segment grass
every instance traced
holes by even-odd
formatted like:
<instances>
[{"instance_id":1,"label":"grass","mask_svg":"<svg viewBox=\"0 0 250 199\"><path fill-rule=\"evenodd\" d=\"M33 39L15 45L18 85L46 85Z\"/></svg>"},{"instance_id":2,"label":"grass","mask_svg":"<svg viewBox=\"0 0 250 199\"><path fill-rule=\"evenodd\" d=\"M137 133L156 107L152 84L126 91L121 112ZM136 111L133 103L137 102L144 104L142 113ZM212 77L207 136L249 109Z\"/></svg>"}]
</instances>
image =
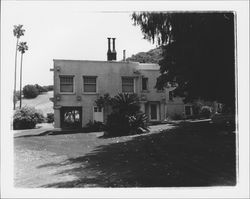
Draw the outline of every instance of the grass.
<instances>
[{"instance_id":1,"label":"grass","mask_svg":"<svg viewBox=\"0 0 250 199\"><path fill-rule=\"evenodd\" d=\"M236 156L235 133L231 130L226 130L220 129L210 124L192 124L186 123L174 126L158 133L152 133L136 136L126 136L118 138L112 138L102 139L95 136L100 134L78 134L47 136L24 138L16 138L15 141L16 152L22 151L22 161L25 157L22 149L34 151L46 151L53 154L53 158L48 158L41 156L43 161L33 165L34 173L40 173L48 180L38 183L32 182L38 186L43 187L153 187L174 187L207 186L234 186L236 183ZM28 170L32 175L32 162L29 157L29 166ZM29 182L40 178L29 178Z\"/></svg>"}]
</instances>

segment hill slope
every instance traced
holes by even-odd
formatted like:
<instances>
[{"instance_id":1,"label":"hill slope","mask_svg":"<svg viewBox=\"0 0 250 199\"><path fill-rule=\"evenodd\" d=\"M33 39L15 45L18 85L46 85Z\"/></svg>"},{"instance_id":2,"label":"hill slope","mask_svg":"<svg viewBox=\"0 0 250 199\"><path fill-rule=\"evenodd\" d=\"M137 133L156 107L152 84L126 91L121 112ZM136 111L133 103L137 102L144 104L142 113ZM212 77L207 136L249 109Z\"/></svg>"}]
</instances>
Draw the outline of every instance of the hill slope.
<instances>
[{"instance_id":1,"label":"hill slope","mask_svg":"<svg viewBox=\"0 0 250 199\"><path fill-rule=\"evenodd\" d=\"M36 98L32 99L22 99L22 106L28 106L35 107L37 109L41 110L45 116L48 113L52 113L54 112L53 107L53 102L50 101L49 98L53 97L53 91L48 91L50 92L44 93L42 94L37 96ZM19 100L16 105L16 107L19 107Z\"/></svg>"},{"instance_id":2,"label":"hill slope","mask_svg":"<svg viewBox=\"0 0 250 199\"><path fill-rule=\"evenodd\" d=\"M162 58L162 49L160 48L156 48L151 50L150 50L147 52L140 52L126 59L128 61L144 63L158 63Z\"/></svg>"}]
</instances>

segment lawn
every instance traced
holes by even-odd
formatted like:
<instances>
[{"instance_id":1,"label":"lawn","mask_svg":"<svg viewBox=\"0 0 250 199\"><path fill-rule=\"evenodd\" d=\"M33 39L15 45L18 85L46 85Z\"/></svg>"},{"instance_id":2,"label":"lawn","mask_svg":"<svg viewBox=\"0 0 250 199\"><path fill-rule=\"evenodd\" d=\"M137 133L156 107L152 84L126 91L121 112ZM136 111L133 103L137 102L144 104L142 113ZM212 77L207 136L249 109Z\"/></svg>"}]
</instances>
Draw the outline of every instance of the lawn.
<instances>
[{"instance_id":1,"label":"lawn","mask_svg":"<svg viewBox=\"0 0 250 199\"><path fill-rule=\"evenodd\" d=\"M18 187L167 187L208 186L232 186L236 184L236 167L235 132L219 129L211 124L187 123L188 124L168 125L164 125L165 130L159 131L154 130L148 134L133 136L128 136L113 138L105 138L101 137L102 133L85 133L72 134L22 137L15 138L15 186Z\"/></svg>"}]
</instances>

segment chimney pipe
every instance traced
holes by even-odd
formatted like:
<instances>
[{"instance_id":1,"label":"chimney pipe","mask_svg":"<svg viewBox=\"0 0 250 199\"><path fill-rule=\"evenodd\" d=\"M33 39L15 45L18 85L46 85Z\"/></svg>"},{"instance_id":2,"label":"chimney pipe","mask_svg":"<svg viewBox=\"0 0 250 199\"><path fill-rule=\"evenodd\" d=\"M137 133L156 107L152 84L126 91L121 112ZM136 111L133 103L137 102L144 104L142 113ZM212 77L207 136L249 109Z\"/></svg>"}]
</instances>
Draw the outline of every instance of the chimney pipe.
<instances>
[{"instance_id":1,"label":"chimney pipe","mask_svg":"<svg viewBox=\"0 0 250 199\"><path fill-rule=\"evenodd\" d=\"M123 50L123 61L126 61L126 50Z\"/></svg>"},{"instance_id":2,"label":"chimney pipe","mask_svg":"<svg viewBox=\"0 0 250 199\"><path fill-rule=\"evenodd\" d=\"M112 60L116 60L116 56L115 43L115 39L117 38L112 38L113 42L113 46L112 55Z\"/></svg>"},{"instance_id":3,"label":"chimney pipe","mask_svg":"<svg viewBox=\"0 0 250 199\"><path fill-rule=\"evenodd\" d=\"M108 47L107 56L107 60L110 61L112 60L112 53L110 47L110 39L112 38L107 38L108 40Z\"/></svg>"}]
</instances>

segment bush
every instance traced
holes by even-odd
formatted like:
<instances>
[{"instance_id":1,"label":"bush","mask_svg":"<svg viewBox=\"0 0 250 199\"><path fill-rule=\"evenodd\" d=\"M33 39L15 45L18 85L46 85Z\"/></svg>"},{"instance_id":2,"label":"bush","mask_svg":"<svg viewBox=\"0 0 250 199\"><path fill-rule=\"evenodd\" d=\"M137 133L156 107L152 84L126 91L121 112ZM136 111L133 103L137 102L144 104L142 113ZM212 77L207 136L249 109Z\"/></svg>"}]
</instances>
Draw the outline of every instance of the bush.
<instances>
[{"instance_id":1,"label":"bush","mask_svg":"<svg viewBox=\"0 0 250 199\"><path fill-rule=\"evenodd\" d=\"M40 123L44 122L44 116L39 111L32 107L30 107L24 106L26 107L22 107L22 108L15 111L13 121L13 126L14 130L25 129L32 129L37 125L35 124Z\"/></svg>"},{"instance_id":2,"label":"bush","mask_svg":"<svg viewBox=\"0 0 250 199\"><path fill-rule=\"evenodd\" d=\"M183 118L184 117L180 114L175 114L170 118L173 120L182 120Z\"/></svg>"},{"instance_id":3,"label":"bush","mask_svg":"<svg viewBox=\"0 0 250 199\"><path fill-rule=\"evenodd\" d=\"M33 98L37 97L39 94L39 90L35 87L37 86L31 85L26 85L25 87L24 85L23 92L24 98L30 99Z\"/></svg>"},{"instance_id":4,"label":"bush","mask_svg":"<svg viewBox=\"0 0 250 199\"><path fill-rule=\"evenodd\" d=\"M201 109L200 115L202 116L200 117L206 118L210 118L211 116L212 110L211 112L211 107L207 106L203 106Z\"/></svg>"},{"instance_id":5,"label":"bush","mask_svg":"<svg viewBox=\"0 0 250 199\"><path fill-rule=\"evenodd\" d=\"M19 99L20 101L20 91L13 92L14 94L14 98L15 104Z\"/></svg>"},{"instance_id":6,"label":"bush","mask_svg":"<svg viewBox=\"0 0 250 199\"><path fill-rule=\"evenodd\" d=\"M47 123L53 123L54 121L54 113L47 113L47 118L46 116Z\"/></svg>"},{"instance_id":7,"label":"bush","mask_svg":"<svg viewBox=\"0 0 250 199\"><path fill-rule=\"evenodd\" d=\"M103 131L104 129L104 124L102 122L96 121L92 122L94 121L89 121L84 128L84 131L87 132L96 132Z\"/></svg>"}]
</instances>

